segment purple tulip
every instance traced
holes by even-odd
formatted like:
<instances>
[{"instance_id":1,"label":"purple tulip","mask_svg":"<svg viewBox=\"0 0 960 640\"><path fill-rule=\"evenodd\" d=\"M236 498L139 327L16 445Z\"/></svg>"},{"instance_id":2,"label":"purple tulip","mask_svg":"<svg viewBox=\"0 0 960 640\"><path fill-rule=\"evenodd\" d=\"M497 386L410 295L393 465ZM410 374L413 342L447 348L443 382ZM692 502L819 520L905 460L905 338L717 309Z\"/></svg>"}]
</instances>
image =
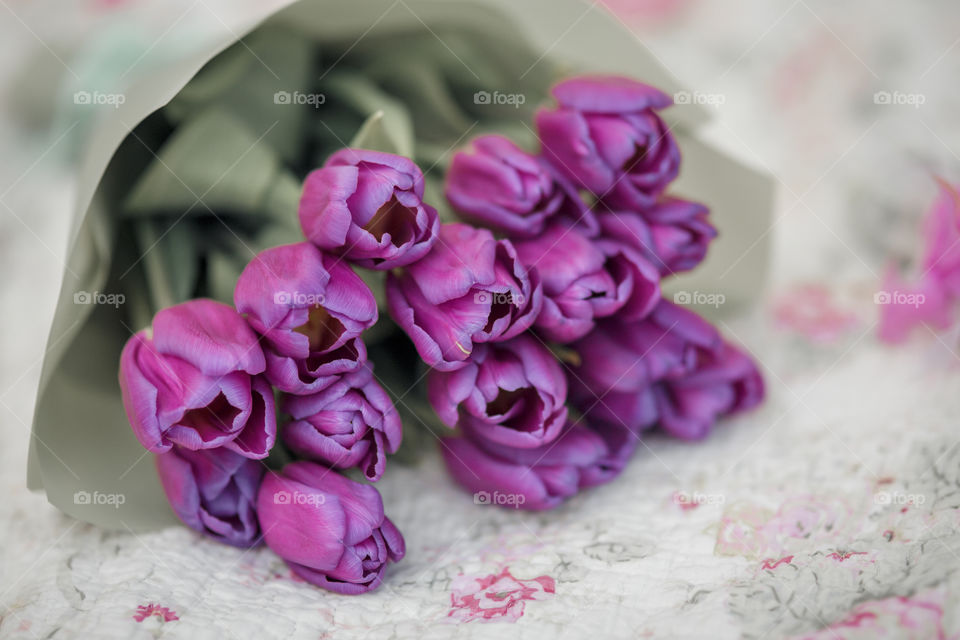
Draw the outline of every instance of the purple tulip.
<instances>
[{"instance_id":1,"label":"purple tulip","mask_svg":"<svg viewBox=\"0 0 960 640\"><path fill-rule=\"evenodd\" d=\"M708 209L701 204L676 198L663 198L651 208L641 212L605 212L598 215L601 228L601 237L625 243L658 267L662 276L690 270L697 266L705 257L709 243L717 234L716 230L708 221Z\"/></svg>"},{"instance_id":2,"label":"purple tulip","mask_svg":"<svg viewBox=\"0 0 960 640\"><path fill-rule=\"evenodd\" d=\"M513 245L507 240L496 240L490 231L458 223L442 224L437 243L431 252L399 274L389 273L386 285L387 302L392 318L409 335L425 364L441 370L453 370L464 366L476 343L507 340L523 332L533 324L544 302L539 277L535 271L529 272L519 261Z\"/></svg>"},{"instance_id":3,"label":"purple tulip","mask_svg":"<svg viewBox=\"0 0 960 640\"><path fill-rule=\"evenodd\" d=\"M156 457L157 470L167 498L177 517L192 529L237 547L249 547L259 543L260 531L255 508L258 490L265 470L263 464L222 448L194 451L174 446L171 450Z\"/></svg>"},{"instance_id":4,"label":"purple tulip","mask_svg":"<svg viewBox=\"0 0 960 640\"><path fill-rule=\"evenodd\" d=\"M921 288L937 295L946 295L951 298L960 297L960 189L942 179L936 178L939 190L938 198L924 217L923 228L924 243L921 257L924 277L933 282L923 282ZM931 289L939 289L934 293Z\"/></svg>"},{"instance_id":5,"label":"purple tulip","mask_svg":"<svg viewBox=\"0 0 960 640\"><path fill-rule=\"evenodd\" d=\"M536 121L545 156L557 170L576 185L589 190L612 209L643 210L652 205L657 197L678 174L680 155L672 134L655 111L672 105L672 98L653 87L625 78L608 76L592 76L569 79L555 86L552 92L560 105L555 110L541 109L537 114Z\"/></svg>"},{"instance_id":6,"label":"purple tulip","mask_svg":"<svg viewBox=\"0 0 960 640\"><path fill-rule=\"evenodd\" d=\"M525 152L508 139L498 135L487 135L473 140L471 152L459 152L455 154L447 174L446 194L449 201L465 220L508 234L512 237L532 237L541 233L548 220L555 216L565 218L572 224L580 227L589 235L595 235L598 230L596 219L572 185L564 178L558 175L543 159Z\"/></svg>"},{"instance_id":7,"label":"purple tulip","mask_svg":"<svg viewBox=\"0 0 960 640\"><path fill-rule=\"evenodd\" d=\"M764 397L764 383L755 363L742 352L727 343L723 343L720 348L702 353L692 371L676 379L667 379L653 386L652 391L657 407L660 428L672 435L687 440L700 439L708 435L718 418L750 409L758 405Z\"/></svg>"},{"instance_id":8,"label":"purple tulip","mask_svg":"<svg viewBox=\"0 0 960 640\"><path fill-rule=\"evenodd\" d=\"M621 471L636 445L636 437L621 429L619 434L606 427L598 430L569 422L555 442L533 449L519 449L472 437L446 438L442 439L442 453L447 467L456 481L474 494L474 501L479 504L489 504L525 510L544 510L554 508L583 489L611 480Z\"/></svg>"},{"instance_id":9,"label":"purple tulip","mask_svg":"<svg viewBox=\"0 0 960 640\"><path fill-rule=\"evenodd\" d=\"M658 416L656 403L650 392L650 385L665 378L678 378L694 370L701 355L721 348L721 337L712 326L693 312L662 300L647 318L639 322L625 322L615 319L602 321L592 333L570 346L579 354L581 362L570 374L571 401L593 422L604 422L627 427L632 430L641 430L654 424Z\"/></svg>"},{"instance_id":10,"label":"purple tulip","mask_svg":"<svg viewBox=\"0 0 960 640\"><path fill-rule=\"evenodd\" d=\"M638 319L649 313L660 299L659 274L655 267L626 245L605 240L596 241L589 239L574 229L553 223L536 239L514 242L520 262L529 269L538 271L543 282L544 299L543 308L535 324L537 330L549 340L566 343L583 337L594 327L595 319L617 314L626 319Z\"/></svg>"},{"instance_id":11,"label":"purple tulip","mask_svg":"<svg viewBox=\"0 0 960 640\"><path fill-rule=\"evenodd\" d=\"M479 345L463 368L453 371L432 371L428 380L428 394L430 401L441 420L449 426L466 425L480 437L513 447L526 448L538 447L554 440L565 423L567 415L566 407L567 383L562 368L550 350L528 335L522 335L506 342Z\"/></svg>"},{"instance_id":12,"label":"purple tulip","mask_svg":"<svg viewBox=\"0 0 960 640\"><path fill-rule=\"evenodd\" d=\"M613 425L599 423L590 425L589 429L603 439L606 446L606 453L591 464L581 467L580 487L584 488L604 484L611 481L620 474L636 450L640 442L640 438L635 434L619 425Z\"/></svg>"},{"instance_id":13,"label":"purple tulip","mask_svg":"<svg viewBox=\"0 0 960 640\"><path fill-rule=\"evenodd\" d=\"M381 270L387 270L417 261L429 251L436 238L439 222L436 210L423 202L424 178L420 168L408 158L381 152L347 148L334 153L321 168L310 173L305 180L299 208L299 216L304 235L319 248L334 252L363 267Z\"/></svg>"},{"instance_id":14,"label":"purple tulip","mask_svg":"<svg viewBox=\"0 0 960 640\"><path fill-rule=\"evenodd\" d=\"M386 391L375 381L370 364L346 376L325 389L309 396L286 396L282 409L295 419L282 429L282 438L289 448L300 457L319 461L339 469L359 467L369 481L377 481L383 474L387 453L395 453L400 445L402 434L402 424L398 413Z\"/></svg>"},{"instance_id":15,"label":"purple tulip","mask_svg":"<svg viewBox=\"0 0 960 640\"><path fill-rule=\"evenodd\" d=\"M254 333L231 306L200 298L159 311L153 320L152 328L138 333L128 341L122 352L119 378L124 406L134 433L143 446L154 453L168 452L174 444L192 450L226 447L248 458L265 458L276 439L276 421L273 391L261 374L265 368L264 355Z\"/></svg>"},{"instance_id":16,"label":"purple tulip","mask_svg":"<svg viewBox=\"0 0 960 640\"><path fill-rule=\"evenodd\" d=\"M297 575L315 585L341 594L358 594L373 590L381 584L387 562L400 560L406 552L403 537L391 521L385 517L381 496L374 487L352 481L316 463L302 461L288 464L281 474L270 473L264 478L258 495L257 508L260 524L267 546L283 558Z\"/></svg>"},{"instance_id":17,"label":"purple tulip","mask_svg":"<svg viewBox=\"0 0 960 640\"><path fill-rule=\"evenodd\" d=\"M336 381L342 375L356 370L366 361L366 349L359 335L377 321L376 302L370 290L348 265L334 257L324 254L308 242L270 248L258 254L246 267L239 278L234 295L235 304L256 332L265 337L266 375L270 382L281 390L292 394L308 394L322 389Z\"/></svg>"},{"instance_id":18,"label":"purple tulip","mask_svg":"<svg viewBox=\"0 0 960 640\"><path fill-rule=\"evenodd\" d=\"M587 337L572 346L580 355L582 362L570 375L571 401L590 421L624 427L637 432L657 424L668 433L686 439L697 439L707 435L717 418L752 408L762 400L764 389L762 378L751 359L724 341L712 326L693 312L664 301L647 319L638 323L606 321Z\"/></svg>"}]
</instances>

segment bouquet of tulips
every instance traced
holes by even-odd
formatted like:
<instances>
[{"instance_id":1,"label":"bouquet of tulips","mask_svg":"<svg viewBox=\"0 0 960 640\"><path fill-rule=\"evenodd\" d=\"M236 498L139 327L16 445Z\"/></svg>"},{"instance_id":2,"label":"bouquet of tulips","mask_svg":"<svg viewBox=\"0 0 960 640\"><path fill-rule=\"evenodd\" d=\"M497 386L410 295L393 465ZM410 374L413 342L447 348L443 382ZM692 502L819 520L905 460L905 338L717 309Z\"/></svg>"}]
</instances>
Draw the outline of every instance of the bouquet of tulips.
<instances>
[{"instance_id":1,"label":"bouquet of tulips","mask_svg":"<svg viewBox=\"0 0 960 640\"><path fill-rule=\"evenodd\" d=\"M404 542L373 486L402 442L402 423L426 419L403 402L411 388L423 389L438 419L451 430L440 440L443 457L452 476L481 502L528 509L552 509L582 489L610 481L623 469L645 430L655 427L683 439L704 438L718 418L756 406L764 392L754 363L698 315L660 298L660 280L698 265L715 233L704 206L665 193L681 167L678 147L658 114L672 99L655 88L622 77L594 76L569 79L553 87L556 105L538 110L535 125L542 149L526 151L503 135L483 135L455 155L446 175L445 196L462 221L444 220L425 198L425 175L412 159L383 151L343 147L305 177L299 199L299 221L304 240L258 251L236 279L232 304L197 298L162 309L122 349L120 380L127 417L140 444L153 453L164 490L178 518L195 530L239 547L267 543L302 579L340 593L362 593L380 585L387 563L403 558ZM374 360L394 373L380 376Z\"/></svg>"}]
</instances>

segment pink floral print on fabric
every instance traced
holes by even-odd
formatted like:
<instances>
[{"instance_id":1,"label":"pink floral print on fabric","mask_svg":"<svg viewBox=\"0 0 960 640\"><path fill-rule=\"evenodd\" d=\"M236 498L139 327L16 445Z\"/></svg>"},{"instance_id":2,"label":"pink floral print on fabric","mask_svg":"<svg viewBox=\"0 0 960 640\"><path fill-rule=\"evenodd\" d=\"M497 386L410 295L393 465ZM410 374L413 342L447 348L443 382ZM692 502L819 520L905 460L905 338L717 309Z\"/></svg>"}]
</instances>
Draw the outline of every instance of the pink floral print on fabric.
<instances>
[{"instance_id":1,"label":"pink floral print on fabric","mask_svg":"<svg viewBox=\"0 0 960 640\"><path fill-rule=\"evenodd\" d=\"M801 636L802 640L826 640L830 638L842 638L846 640L855 640L871 638L891 638L930 639L945 640L947 636L943 625L945 595L941 589L932 589L907 597L899 596L865 602L854 607L845 618L813 634Z\"/></svg>"},{"instance_id":2,"label":"pink floral print on fabric","mask_svg":"<svg viewBox=\"0 0 960 640\"><path fill-rule=\"evenodd\" d=\"M458 576L452 581L451 608L447 616L459 622L469 622L477 619L483 622L502 621L514 623L523 615L527 601L543 600L552 597L555 593L555 579L545 575L530 579L518 579L510 573L509 566L500 572L482 577Z\"/></svg>"},{"instance_id":3,"label":"pink floral print on fabric","mask_svg":"<svg viewBox=\"0 0 960 640\"><path fill-rule=\"evenodd\" d=\"M138 622L142 622L148 618L155 617L162 622L167 622L179 620L175 612L168 608L154 603L148 603L150 604L138 606L136 612L132 617Z\"/></svg>"}]
</instances>

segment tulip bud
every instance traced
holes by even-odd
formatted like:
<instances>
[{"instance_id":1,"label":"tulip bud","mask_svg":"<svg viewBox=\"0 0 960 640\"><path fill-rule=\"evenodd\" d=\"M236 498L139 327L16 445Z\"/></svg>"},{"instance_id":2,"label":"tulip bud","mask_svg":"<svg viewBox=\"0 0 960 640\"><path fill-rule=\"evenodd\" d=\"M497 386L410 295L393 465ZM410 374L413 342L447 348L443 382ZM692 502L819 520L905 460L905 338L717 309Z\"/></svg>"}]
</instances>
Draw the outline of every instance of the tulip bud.
<instances>
[{"instance_id":1,"label":"tulip bud","mask_svg":"<svg viewBox=\"0 0 960 640\"><path fill-rule=\"evenodd\" d=\"M299 208L299 216L304 235L319 248L344 256L348 260L366 268L386 270L415 262L428 252L436 238L439 222L436 210L423 202L424 176L414 162L404 157L382 152L347 148L334 153L321 168L310 173L305 181Z\"/></svg>"},{"instance_id":2,"label":"tulip bud","mask_svg":"<svg viewBox=\"0 0 960 640\"><path fill-rule=\"evenodd\" d=\"M693 312L666 301L661 301L650 315L642 321L625 322L612 318L599 323L596 329L571 346L579 355L581 361L569 376L572 403L594 422L605 422L623 426L636 431L652 426L657 420L656 403L651 393L651 384L666 378L677 378L694 370L698 359L703 354L719 348L723 344L715 328Z\"/></svg>"},{"instance_id":3,"label":"tulip bud","mask_svg":"<svg viewBox=\"0 0 960 640\"><path fill-rule=\"evenodd\" d=\"M597 429L580 424L568 423L554 442L534 449L520 449L473 437L469 433L464 437L442 439L441 447L444 460L451 474L458 483L473 493L475 502L525 510L544 510L554 508L583 489L609 481L618 475L635 449L638 439L624 429L603 426Z\"/></svg>"},{"instance_id":4,"label":"tulip bud","mask_svg":"<svg viewBox=\"0 0 960 640\"><path fill-rule=\"evenodd\" d=\"M651 206L657 197L678 174L680 155L672 134L655 111L672 105L672 98L655 88L626 78L607 76L590 76L569 79L556 85L552 92L559 104L557 108L539 110L536 121L545 156L557 170L576 185L589 190L611 209L643 210Z\"/></svg>"},{"instance_id":5,"label":"tulip bud","mask_svg":"<svg viewBox=\"0 0 960 640\"><path fill-rule=\"evenodd\" d=\"M385 468L386 454L396 452L402 439L402 424L398 413L386 391L375 381L370 364L344 376L332 385L314 394L302 396L286 396L282 409L295 419L282 429L282 439L294 453L304 458L318 461L339 469L359 467L368 480L375 481L381 477Z\"/></svg>"},{"instance_id":6,"label":"tulip bud","mask_svg":"<svg viewBox=\"0 0 960 640\"><path fill-rule=\"evenodd\" d=\"M613 320L602 322L596 330L573 346L583 361L570 374L571 401L591 422L623 427L636 433L656 425L671 434L684 439L697 439L706 436L718 418L750 409L760 403L764 394L763 379L751 359L723 340L714 328L693 312L664 301L642 322L624 323Z\"/></svg>"},{"instance_id":7,"label":"tulip bud","mask_svg":"<svg viewBox=\"0 0 960 640\"><path fill-rule=\"evenodd\" d=\"M302 394L315 392L333 383L342 375L359 369L366 360L366 349L359 335L377 321L376 301L367 285L341 260L323 253L307 242L271 248L260 253L245 268L237 283L234 296L236 308L246 316L248 323L264 338L267 369L266 374L271 383L284 392Z\"/></svg>"},{"instance_id":8,"label":"tulip bud","mask_svg":"<svg viewBox=\"0 0 960 640\"><path fill-rule=\"evenodd\" d=\"M479 345L464 367L454 371L432 371L428 380L428 396L439 417L448 425L469 428L477 436L510 446L524 448L538 447L554 440L566 421L567 411L565 406L567 385L563 370L551 351L528 335L521 335L509 341Z\"/></svg>"},{"instance_id":9,"label":"tulip bud","mask_svg":"<svg viewBox=\"0 0 960 640\"><path fill-rule=\"evenodd\" d=\"M257 502L257 513L266 544L286 561L294 573L310 583L338 593L357 594L373 590L381 584L387 562L400 560L405 554L404 540L399 531L384 514L382 498L373 486L358 483L318 464L302 461L286 465L281 474L271 473L266 475L261 485Z\"/></svg>"},{"instance_id":10,"label":"tulip bud","mask_svg":"<svg viewBox=\"0 0 960 640\"><path fill-rule=\"evenodd\" d=\"M234 546L249 547L259 543L259 528L255 508L258 489L265 470L263 464L222 448L194 451L174 446L171 450L156 457L157 470L168 500L177 517L192 529Z\"/></svg>"},{"instance_id":11,"label":"tulip bud","mask_svg":"<svg viewBox=\"0 0 960 640\"><path fill-rule=\"evenodd\" d=\"M642 213L629 211L605 212L598 215L601 228L601 237L626 244L638 252L657 267L662 276L691 270L705 258L710 241L717 235L716 229L707 221L708 211L704 206L694 202L673 198L664 198Z\"/></svg>"},{"instance_id":12,"label":"tulip bud","mask_svg":"<svg viewBox=\"0 0 960 640\"><path fill-rule=\"evenodd\" d=\"M754 362L743 353L725 342L717 349L703 353L692 371L676 379L665 379L653 387L660 428L673 436L688 440L700 439L708 435L718 418L748 410L759 404L764 395L764 386L762 378Z\"/></svg>"},{"instance_id":13,"label":"tulip bud","mask_svg":"<svg viewBox=\"0 0 960 640\"><path fill-rule=\"evenodd\" d=\"M574 229L553 223L537 239L517 241L515 245L518 257L524 266L539 273L543 283L544 299L543 308L535 323L536 330L549 340L564 343L583 337L593 328L596 319L619 313L628 319L637 319L649 313L660 299L659 274L653 266L629 247L604 240L593 241Z\"/></svg>"},{"instance_id":14,"label":"tulip bud","mask_svg":"<svg viewBox=\"0 0 960 640\"><path fill-rule=\"evenodd\" d=\"M274 396L271 387L261 375L265 368L264 355L254 333L232 307L215 301L201 299L186 302L160 311L154 318L152 329L139 332L129 339L122 352L119 378L124 406L134 433L144 447L157 454L169 451L174 444L192 450L226 447L246 457L265 458L275 441L276 425Z\"/></svg>"},{"instance_id":15,"label":"tulip bud","mask_svg":"<svg viewBox=\"0 0 960 640\"><path fill-rule=\"evenodd\" d=\"M526 269L518 260L514 246L507 240L496 240L490 231L459 223L442 225L437 244L428 255L399 274L389 274L386 287L388 307L392 318L410 337L424 362L437 369L452 370L462 367L477 343L507 340L523 332L532 325L543 303L539 275Z\"/></svg>"},{"instance_id":16,"label":"tulip bud","mask_svg":"<svg viewBox=\"0 0 960 640\"><path fill-rule=\"evenodd\" d=\"M505 233L512 237L533 237L541 233L548 220L554 217L567 219L571 224L580 226L590 235L595 235L598 229L595 217L569 182L558 174L542 159L525 152L508 139L497 134L475 138L469 152L457 152L447 173L446 194L449 201L465 220Z\"/></svg>"}]
</instances>

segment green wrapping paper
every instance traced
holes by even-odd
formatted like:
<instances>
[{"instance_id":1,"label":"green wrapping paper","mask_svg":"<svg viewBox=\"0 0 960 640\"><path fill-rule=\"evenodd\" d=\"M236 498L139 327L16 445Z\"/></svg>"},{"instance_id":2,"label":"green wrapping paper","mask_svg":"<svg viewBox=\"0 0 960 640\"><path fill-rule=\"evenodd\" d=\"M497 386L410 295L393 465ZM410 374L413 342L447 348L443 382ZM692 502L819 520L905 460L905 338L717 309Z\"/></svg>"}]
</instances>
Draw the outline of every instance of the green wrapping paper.
<instances>
[{"instance_id":1,"label":"green wrapping paper","mask_svg":"<svg viewBox=\"0 0 960 640\"><path fill-rule=\"evenodd\" d=\"M152 457L132 436L121 401L116 372L123 343L161 308L199 295L229 302L237 276L248 261L263 248L301 240L296 208L303 177L335 150L349 144L412 156L426 172L428 200L448 220L452 215L442 196L443 173L452 151L480 133L499 131L533 147L532 114L556 78L572 73L597 72L628 74L674 94L683 89L615 19L579 0L410 0L400 3L383 0L276 0L240 6L225 1L208 3L217 20L179 23L164 36L144 37L144 51L122 53L138 60L132 71L123 63L100 73L96 88L124 94L122 105L89 105L77 200L65 273L43 368L31 440L28 483L69 515L106 527L144 530L175 523L156 476ZM674 191L709 204L721 235L691 286L685 276L675 286L723 293L730 302L746 302L760 290L766 269L766 242L773 192L771 179L698 140L694 132L707 120L701 107L685 103L664 114L675 128L686 167ZM380 376L399 381L411 379L391 361L392 327L383 320L368 340ZM401 409L407 427L430 418L414 396ZM410 460L418 438L409 436L401 457Z\"/></svg>"}]
</instances>

